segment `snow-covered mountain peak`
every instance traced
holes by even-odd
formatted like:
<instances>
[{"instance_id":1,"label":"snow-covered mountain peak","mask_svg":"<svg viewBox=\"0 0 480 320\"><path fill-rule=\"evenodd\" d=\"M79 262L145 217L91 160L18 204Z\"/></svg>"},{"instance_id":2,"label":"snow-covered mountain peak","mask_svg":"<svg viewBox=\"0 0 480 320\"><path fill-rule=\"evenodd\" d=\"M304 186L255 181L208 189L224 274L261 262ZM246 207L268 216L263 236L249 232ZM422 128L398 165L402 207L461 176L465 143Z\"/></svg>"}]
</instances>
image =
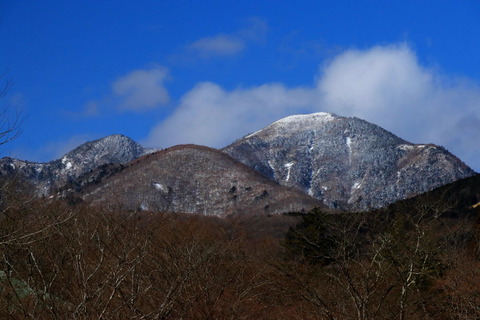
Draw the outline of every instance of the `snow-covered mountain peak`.
<instances>
[{"instance_id":1,"label":"snow-covered mountain peak","mask_svg":"<svg viewBox=\"0 0 480 320\"><path fill-rule=\"evenodd\" d=\"M64 157L77 157L80 155L86 155L92 153L98 156L98 152L104 153L105 152L110 152L114 149L124 149L125 147L130 148L138 149L142 148L138 144L131 139L125 136L116 134L114 135L110 135L103 138L87 142L79 146L73 150L67 153Z\"/></svg>"},{"instance_id":2,"label":"snow-covered mountain peak","mask_svg":"<svg viewBox=\"0 0 480 320\"><path fill-rule=\"evenodd\" d=\"M344 117L326 113L316 113L308 115L296 115L284 118L224 148L223 151L266 176L283 185L298 188L322 201L329 207L353 210L380 207L412 195L424 192L455 180L473 175L473 171L443 148L431 144L423 145L414 145L376 125L354 117Z\"/></svg>"},{"instance_id":3,"label":"snow-covered mountain peak","mask_svg":"<svg viewBox=\"0 0 480 320\"><path fill-rule=\"evenodd\" d=\"M272 125L290 125L298 123L304 124L309 123L314 123L318 124L327 122L335 120L338 116L334 114L325 112L317 112L319 113L306 114L294 115L283 118L273 123Z\"/></svg>"},{"instance_id":4,"label":"snow-covered mountain peak","mask_svg":"<svg viewBox=\"0 0 480 320\"><path fill-rule=\"evenodd\" d=\"M39 194L47 194L69 181L75 180L83 174L92 170L102 165L111 164L126 164L134 159L159 150L145 148L128 137L119 134L115 134L100 139L87 142L77 147L59 159L45 163L38 163L20 162L14 159L12 160L5 158L0 160L0 175L9 173L12 169L18 171L21 176L26 180L32 182L35 186Z\"/></svg>"},{"instance_id":5,"label":"snow-covered mountain peak","mask_svg":"<svg viewBox=\"0 0 480 320\"><path fill-rule=\"evenodd\" d=\"M304 127L313 128L318 127L335 120L340 118L342 118L332 113L322 112L316 112L318 113L304 114L299 114L286 117L276 121L263 130L273 129L277 129L275 130L286 128L290 129L299 128L306 128Z\"/></svg>"},{"instance_id":6,"label":"snow-covered mountain peak","mask_svg":"<svg viewBox=\"0 0 480 320\"><path fill-rule=\"evenodd\" d=\"M313 129L321 127L327 123L331 122L338 119L342 118L332 113L322 112L307 114L292 115L281 119L274 122L268 126L264 128L246 136L245 138L250 138L257 135L273 133L277 134L278 133L282 134L290 132L294 130Z\"/></svg>"}]
</instances>

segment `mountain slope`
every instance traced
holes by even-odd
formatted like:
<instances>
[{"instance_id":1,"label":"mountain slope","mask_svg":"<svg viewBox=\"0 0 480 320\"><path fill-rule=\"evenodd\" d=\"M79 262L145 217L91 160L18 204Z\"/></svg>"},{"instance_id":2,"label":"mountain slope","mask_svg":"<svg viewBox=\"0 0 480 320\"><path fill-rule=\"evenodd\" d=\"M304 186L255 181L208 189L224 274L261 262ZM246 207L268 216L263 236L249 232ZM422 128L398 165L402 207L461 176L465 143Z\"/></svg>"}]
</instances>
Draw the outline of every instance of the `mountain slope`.
<instances>
[{"instance_id":1,"label":"mountain slope","mask_svg":"<svg viewBox=\"0 0 480 320\"><path fill-rule=\"evenodd\" d=\"M192 145L180 145L135 160L125 168L86 188L83 188L79 194L85 201L101 205L118 205L131 211L135 209L195 213L206 215L226 216L232 214L244 214L253 213L270 214L289 211L307 210L322 203L298 190L281 186L235 160L229 156L217 150L205 147Z\"/></svg>"},{"instance_id":2,"label":"mountain slope","mask_svg":"<svg viewBox=\"0 0 480 320\"><path fill-rule=\"evenodd\" d=\"M283 185L297 188L320 200L329 207L347 210L362 210L377 208L465 177L472 176L475 172L443 148L430 144L424 145L412 144L375 125L357 118L348 118L326 113L291 116L280 120L259 131L249 135L224 148L223 151L269 178Z\"/></svg>"},{"instance_id":3,"label":"mountain slope","mask_svg":"<svg viewBox=\"0 0 480 320\"><path fill-rule=\"evenodd\" d=\"M62 158L46 163L38 163L9 158L4 158L0 159L0 176L13 176L31 183L36 190L36 194L47 195L54 191L68 182L76 179L83 174L92 170L104 164L113 163L120 164L124 164L141 156L156 151L153 149L146 149L134 141L127 137L122 135L112 135L104 138L88 142L81 145L66 154Z\"/></svg>"},{"instance_id":4,"label":"mountain slope","mask_svg":"<svg viewBox=\"0 0 480 320\"><path fill-rule=\"evenodd\" d=\"M379 209L378 212L382 214L391 213L407 213L422 210L426 211L430 210L440 213L446 213L453 217L465 217L470 215L478 219L480 216L480 173L473 176L461 179L407 199L396 202L386 207ZM480 219L475 222L480 224Z\"/></svg>"}]
</instances>

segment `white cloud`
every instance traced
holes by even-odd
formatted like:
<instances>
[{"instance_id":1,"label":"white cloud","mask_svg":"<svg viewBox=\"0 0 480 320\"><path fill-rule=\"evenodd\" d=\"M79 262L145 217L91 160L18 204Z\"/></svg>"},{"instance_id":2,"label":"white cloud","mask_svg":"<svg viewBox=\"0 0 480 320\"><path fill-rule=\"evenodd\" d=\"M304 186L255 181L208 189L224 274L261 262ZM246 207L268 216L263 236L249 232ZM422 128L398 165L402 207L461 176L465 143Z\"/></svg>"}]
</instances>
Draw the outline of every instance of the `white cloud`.
<instances>
[{"instance_id":1,"label":"white cloud","mask_svg":"<svg viewBox=\"0 0 480 320\"><path fill-rule=\"evenodd\" d=\"M158 108L166 104L170 101L169 94L163 83L169 78L168 70L164 67L157 65L148 69L141 69L132 71L114 80L111 85L111 92L98 99L89 101L83 105L82 110L75 112L65 112L65 115L76 118L86 118L100 115L104 111L109 111L114 110L119 111L142 112L153 110Z\"/></svg>"},{"instance_id":2,"label":"white cloud","mask_svg":"<svg viewBox=\"0 0 480 320\"><path fill-rule=\"evenodd\" d=\"M359 117L380 125L407 139L422 139L426 136L410 136L410 128L418 126L427 119L432 107L429 101L435 96L437 76L434 70L428 69L420 66L415 55L406 44L391 46L377 46L365 51L355 50L349 50L336 57L322 68L318 83L318 89L322 97L322 105L332 111L342 115Z\"/></svg>"},{"instance_id":3,"label":"white cloud","mask_svg":"<svg viewBox=\"0 0 480 320\"><path fill-rule=\"evenodd\" d=\"M169 102L169 96L168 92L164 86L164 81L168 78L168 73L167 69L159 66L146 70L136 70L131 72L126 75L119 78L112 85L112 91L113 95L118 101L118 106L119 110L142 111L154 109Z\"/></svg>"},{"instance_id":4,"label":"white cloud","mask_svg":"<svg viewBox=\"0 0 480 320\"><path fill-rule=\"evenodd\" d=\"M238 89L228 92L224 90L219 86L213 83L205 82L197 85L183 97L176 111L172 116L156 126L145 143L149 145L168 146L184 143L190 143L203 144L215 147L222 147L245 134L258 129L281 117L294 113L308 111L315 102L314 91L304 88L289 89L280 84L269 84L247 89Z\"/></svg>"},{"instance_id":5,"label":"white cloud","mask_svg":"<svg viewBox=\"0 0 480 320\"><path fill-rule=\"evenodd\" d=\"M465 80L441 75L438 71L421 65L412 49L405 44L388 46L379 46L364 50L347 50L322 66L316 82L310 86L289 88L281 84L267 84L256 87L227 91L213 83L201 83L185 94L175 112L168 118L154 127L145 143L154 146L164 147L180 143L194 143L222 147L245 134L259 129L280 118L291 114L323 111L336 113L343 116L356 116L379 125L405 139L418 143L432 142L444 146L476 169L480 170L478 143L480 136L480 85Z\"/></svg>"},{"instance_id":6,"label":"white cloud","mask_svg":"<svg viewBox=\"0 0 480 320\"><path fill-rule=\"evenodd\" d=\"M266 35L268 28L266 22L259 18L251 18L245 27L233 33L229 34L224 33L199 39L187 46L187 49L202 58L208 58L220 56L233 56L243 51L246 47L248 43L255 42L262 42Z\"/></svg>"},{"instance_id":7,"label":"white cloud","mask_svg":"<svg viewBox=\"0 0 480 320\"><path fill-rule=\"evenodd\" d=\"M76 117L88 117L95 116L99 114L99 103L95 101L90 101L84 106L84 110L80 113L78 113L72 114Z\"/></svg>"},{"instance_id":8,"label":"white cloud","mask_svg":"<svg viewBox=\"0 0 480 320\"><path fill-rule=\"evenodd\" d=\"M387 108L394 109L398 105L414 102L427 93L432 79L432 74L419 66L414 55L406 45L387 47L375 47L367 51L350 50L337 57L323 69L319 83L319 88L324 95L324 104L346 113L357 112L369 113Z\"/></svg>"},{"instance_id":9,"label":"white cloud","mask_svg":"<svg viewBox=\"0 0 480 320\"><path fill-rule=\"evenodd\" d=\"M246 41L250 41L260 43L265 41L268 31L268 26L267 22L263 19L258 17L252 17L246 21L245 27L238 31L238 36Z\"/></svg>"},{"instance_id":10,"label":"white cloud","mask_svg":"<svg viewBox=\"0 0 480 320\"><path fill-rule=\"evenodd\" d=\"M246 44L240 39L236 37L224 34L220 34L212 37L208 37L200 39L196 41L189 46L189 49L197 52L201 57L222 56L228 56L236 54L243 50Z\"/></svg>"}]
</instances>

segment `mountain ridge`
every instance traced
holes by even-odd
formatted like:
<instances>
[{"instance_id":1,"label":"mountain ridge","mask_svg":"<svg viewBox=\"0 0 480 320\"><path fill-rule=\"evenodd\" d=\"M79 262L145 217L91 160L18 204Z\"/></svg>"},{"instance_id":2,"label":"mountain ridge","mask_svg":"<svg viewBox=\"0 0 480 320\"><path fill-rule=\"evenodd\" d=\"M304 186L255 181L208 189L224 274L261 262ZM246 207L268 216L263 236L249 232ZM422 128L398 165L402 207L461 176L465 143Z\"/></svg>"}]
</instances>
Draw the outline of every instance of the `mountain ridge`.
<instances>
[{"instance_id":1,"label":"mountain ridge","mask_svg":"<svg viewBox=\"0 0 480 320\"><path fill-rule=\"evenodd\" d=\"M350 211L374 209L433 189L440 186L475 174L476 173L444 148L431 144L413 144L376 125L355 117L343 117L330 113L319 113L289 116L278 120L262 129L241 138L222 149L193 145L179 145L162 150L145 148L128 137L121 135L112 135L82 144L58 159L45 163L37 163L9 158L0 159L0 177L16 176L32 184L37 195L75 195L76 201L82 199L81 193L99 186L112 177L123 175L137 163L148 162L149 156L162 157L173 163L180 160L172 160L169 155L176 153L186 161L179 151L191 149L190 160L204 157L203 161L217 161L230 164L231 168L243 172L235 174L254 177L245 170L252 170L277 185L297 190L293 192L281 191L300 201L311 202L311 198L331 209ZM173 184L174 177L183 177L185 186L196 189L198 185L190 185L179 166L170 166L171 172L163 171L163 175L170 176L169 184ZM199 177L214 190L219 183L183 164L190 177ZM193 204L175 205L177 209L192 212L201 207ZM139 171L129 179L138 180L152 173ZM181 200L181 195L194 191L185 191L186 187L177 190L176 197ZM213 174L220 174L211 166L204 166L203 169ZM164 204L156 205L163 210L171 210ZM223 188L218 199L226 199ZM145 191L151 193L150 187L155 186L152 181ZM204 202L219 200L205 197ZM142 204L132 204L128 204L131 209ZM302 192L309 200L299 195L296 191ZM291 209L284 203L286 212ZM194 201L187 197L184 201ZM153 167L148 170L161 170ZM217 215L221 214L213 208Z\"/></svg>"}]
</instances>

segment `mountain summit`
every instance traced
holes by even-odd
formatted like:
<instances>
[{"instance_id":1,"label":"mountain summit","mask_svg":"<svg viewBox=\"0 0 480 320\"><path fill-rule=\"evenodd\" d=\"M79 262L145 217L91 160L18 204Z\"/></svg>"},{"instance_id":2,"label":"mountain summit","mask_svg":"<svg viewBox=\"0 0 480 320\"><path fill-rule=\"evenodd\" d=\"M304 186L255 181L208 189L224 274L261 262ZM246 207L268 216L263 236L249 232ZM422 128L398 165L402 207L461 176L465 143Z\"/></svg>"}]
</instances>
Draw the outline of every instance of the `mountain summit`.
<instances>
[{"instance_id":1,"label":"mountain summit","mask_svg":"<svg viewBox=\"0 0 480 320\"><path fill-rule=\"evenodd\" d=\"M116 134L82 144L59 159L44 163L40 163L32 162L10 158L4 158L0 159L0 176L15 176L32 183L38 195L47 195L55 191L55 189L102 165L111 163L120 164L125 164L143 155L156 151L156 149L148 149L143 147L131 139L123 135Z\"/></svg>"},{"instance_id":2,"label":"mountain summit","mask_svg":"<svg viewBox=\"0 0 480 320\"><path fill-rule=\"evenodd\" d=\"M373 124L357 118L348 118L329 113L313 113L315 114L289 116L273 123L265 128L236 141L222 150L229 155L280 184L297 188L320 200L329 207L347 210L362 210L381 207L399 200L428 191L459 179L474 175L474 171L442 147L431 144L412 144Z\"/></svg>"}]
</instances>

